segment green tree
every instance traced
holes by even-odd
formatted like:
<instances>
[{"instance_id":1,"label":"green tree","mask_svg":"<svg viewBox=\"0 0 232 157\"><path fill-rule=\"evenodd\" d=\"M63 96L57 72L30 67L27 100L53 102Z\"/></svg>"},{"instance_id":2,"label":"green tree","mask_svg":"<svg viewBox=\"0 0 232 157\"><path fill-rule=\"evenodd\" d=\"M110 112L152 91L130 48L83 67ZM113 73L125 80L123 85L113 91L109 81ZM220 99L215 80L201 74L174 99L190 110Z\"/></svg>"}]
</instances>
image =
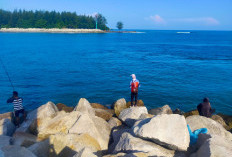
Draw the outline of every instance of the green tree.
<instances>
[{"instance_id":1,"label":"green tree","mask_svg":"<svg viewBox=\"0 0 232 157\"><path fill-rule=\"evenodd\" d=\"M47 21L43 19L38 20L35 24L35 27L38 28L47 28Z\"/></svg>"},{"instance_id":2,"label":"green tree","mask_svg":"<svg viewBox=\"0 0 232 157\"><path fill-rule=\"evenodd\" d=\"M23 28L79 28L94 29L95 27L95 20L92 16L78 15L74 12L62 12L50 11L52 12L46 11L40 11L36 10L36 11L14 10L13 12L7 11L0 9L0 27L3 28L16 28L14 27ZM104 15L98 14L97 21L98 19L98 28L104 30L108 30L106 17L102 16Z\"/></svg>"},{"instance_id":3,"label":"green tree","mask_svg":"<svg viewBox=\"0 0 232 157\"><path fill-rule=\"evenodd\" d=\"M119 21L119 23L118 21L116 26L120 31L123 27L123 23Z\"/></svg>"}]
</instances>

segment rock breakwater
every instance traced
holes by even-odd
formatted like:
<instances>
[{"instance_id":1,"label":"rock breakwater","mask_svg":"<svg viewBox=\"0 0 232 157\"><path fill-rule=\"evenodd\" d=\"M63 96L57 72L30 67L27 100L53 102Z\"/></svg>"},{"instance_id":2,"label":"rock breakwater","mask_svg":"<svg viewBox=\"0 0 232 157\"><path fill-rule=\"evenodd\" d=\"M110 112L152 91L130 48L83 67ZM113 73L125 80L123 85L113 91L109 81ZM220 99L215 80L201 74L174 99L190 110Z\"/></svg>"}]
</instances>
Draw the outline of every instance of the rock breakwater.
<instances>
[{"instance_id":1,"label":"rock breakwater","mask_svg":"<svg viewBox=\"0 0 232 157\"><path fill-rule=\"evenodd\" d=\"M146 157L150 156L175 157L211 157L215 156L219 157L232 156L232 133L226 130L231 130L229 123L229 116L219 116L208 118L197 115L197 111L190 111L189 113L177 112L180 114L175 114L168 105L148 111L141 100L140 106L134 107L130 107L130 103L123 99L119 99L113 105L111 110L100 104L90 103L85 98L81 98L75 108L71 108L63 104L59 104L55 105L53 102L49 102L28 113L27 121L23 122L19 128L15 129L10 113L0 115L0 151L0 156L7 157L7 156L34 157ZM196 145L190 145L190 137L187 127L187 123L193 131L200 128L208 128L208 134L200 134ZM222 118L226 117L226 121Z\"/></svg>"}]
</instances>

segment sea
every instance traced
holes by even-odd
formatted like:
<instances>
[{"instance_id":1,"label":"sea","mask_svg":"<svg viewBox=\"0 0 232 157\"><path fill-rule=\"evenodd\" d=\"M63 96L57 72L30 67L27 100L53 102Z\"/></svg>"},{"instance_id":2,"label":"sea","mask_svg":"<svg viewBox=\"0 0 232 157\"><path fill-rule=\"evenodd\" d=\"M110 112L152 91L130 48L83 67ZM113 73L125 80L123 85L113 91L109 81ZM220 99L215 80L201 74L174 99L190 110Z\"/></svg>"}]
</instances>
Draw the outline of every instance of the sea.
<instances>
[{"instance_id":1,"label":"sea","mask_svg":"<svg viewBox=\"0 0 232 157\"><path fill-rule=\"evenodd\" d=\"M211 105L217 112L232 115L232 31L191 31L171 30L167 31L153 30L137 30L137 33L101 33L97 34L45 33L0 33L0 56L3 64L0 64L0 113L9 112L13 110L12 104L6 104L7 99L12 96L12 91L15 90L19 92L19 96L23 98L25 109L30 110L34 109L44 104L49 101L56 103L63 103L69 106L76 106L80 98L85 98L92 103L99 103L110 107L117 99L124 98L130 102L130 88L131 74L135 74L141 85L139 91L138 97L144 101L145 106L149 109L159 107L168 104L173 110L177 108L184 111L194 110L204 97L210 98ZM15 89L13 89L10 83L6 72L8 73Z\"/></svg>"}]
</instances>

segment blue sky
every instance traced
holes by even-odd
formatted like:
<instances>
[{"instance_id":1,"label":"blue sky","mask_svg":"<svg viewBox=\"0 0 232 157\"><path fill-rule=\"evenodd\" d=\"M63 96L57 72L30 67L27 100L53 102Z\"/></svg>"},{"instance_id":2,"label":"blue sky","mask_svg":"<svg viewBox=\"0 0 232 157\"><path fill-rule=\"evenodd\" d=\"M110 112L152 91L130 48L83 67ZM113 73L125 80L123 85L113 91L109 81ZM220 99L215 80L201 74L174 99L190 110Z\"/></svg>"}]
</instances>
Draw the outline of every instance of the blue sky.
<instances>
[{"instance_id":1,"label":"blue sky","mask_svg":"<svg viewBox=\"0 0 232 157\"><path fill-rule=\"evenodd\" d=\"M0 0L0 8L7 10L21 9L32 10L47 10L66 11L77 12L77 14L82 14L91 15L98 12L103 14L107 19L109 28L115 28L117 21L123 21L125 29L141 29L182 30L232 30L232 0Z\"/></svg>"}]
</instances>

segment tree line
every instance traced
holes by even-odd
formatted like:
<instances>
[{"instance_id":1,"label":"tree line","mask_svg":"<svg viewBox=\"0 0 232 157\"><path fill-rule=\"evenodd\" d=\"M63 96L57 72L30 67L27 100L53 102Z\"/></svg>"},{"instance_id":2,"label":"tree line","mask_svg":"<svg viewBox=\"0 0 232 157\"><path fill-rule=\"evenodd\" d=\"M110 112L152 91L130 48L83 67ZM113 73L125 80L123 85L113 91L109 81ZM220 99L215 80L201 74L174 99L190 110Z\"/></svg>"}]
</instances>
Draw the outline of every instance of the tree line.
<instances>
[{"instance_id":1,"label":"tree line","mask_svg":"<svg viewBox=\"0 0 232 157\"><path fill-rule=\"evenodd\" d=\"M110 29L106 26L107 22L106 18L103 15L99 14L95 17L83 15L78 15L74 12L67 12L45 11L38 11L14 10L13 12L0 9L0 28L71 28L88 29L92 29L96 28L96 21L97 19L97 23L98 29L104 30L108 30Z\"/></svg>"}]
</instances>

